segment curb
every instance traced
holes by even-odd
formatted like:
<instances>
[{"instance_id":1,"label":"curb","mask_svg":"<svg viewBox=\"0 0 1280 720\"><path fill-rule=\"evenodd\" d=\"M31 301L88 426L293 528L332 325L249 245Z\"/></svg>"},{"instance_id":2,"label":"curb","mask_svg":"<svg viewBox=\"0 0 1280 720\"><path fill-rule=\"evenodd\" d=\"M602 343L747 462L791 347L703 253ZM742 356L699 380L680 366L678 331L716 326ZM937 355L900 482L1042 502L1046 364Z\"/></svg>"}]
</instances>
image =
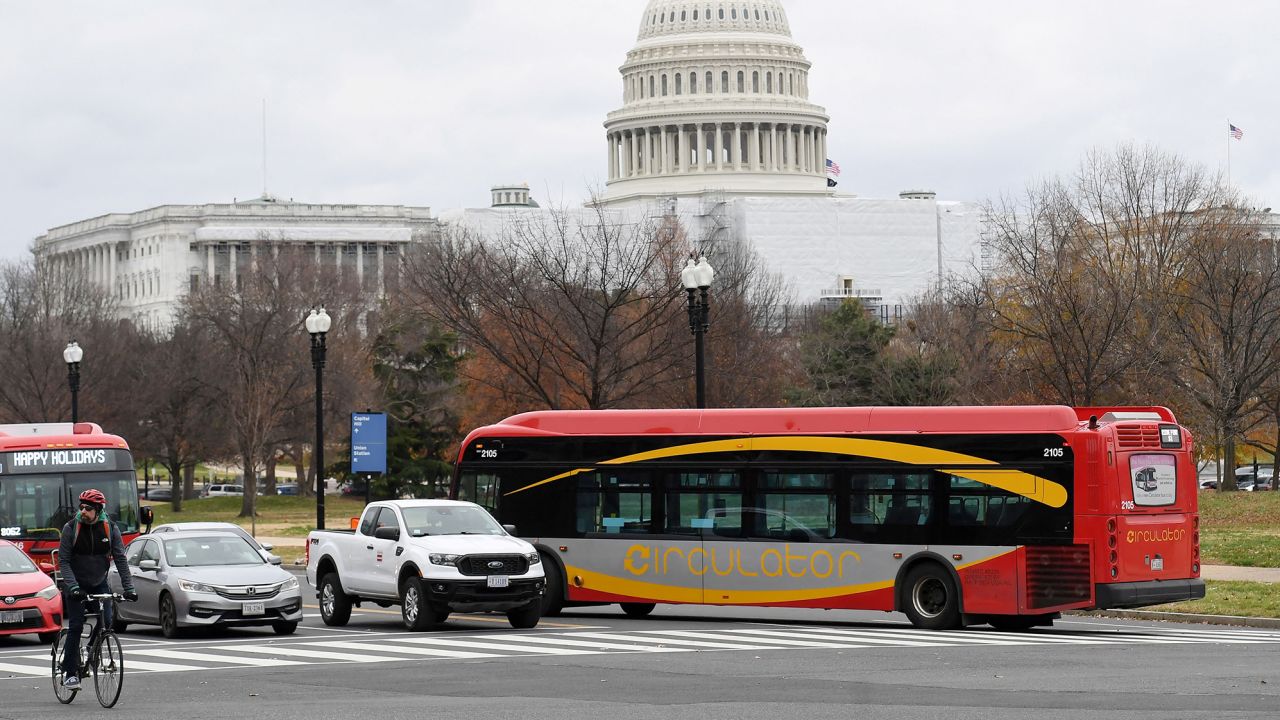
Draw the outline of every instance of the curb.
<instances>
[{"instance_id":1,"label":"curb","mask_svg":"<svg viewBox=\"0 0 1280 720\"><path fill-rule=\"evenodd\" d=\"M1094 610L1090 611L1071 611L1062 613L1066 615L1162 621L1167 622L1188 623L1280 629L1280 618L1265 618L1184 613L1132 610Z\"/></svg>"}]
</instances>

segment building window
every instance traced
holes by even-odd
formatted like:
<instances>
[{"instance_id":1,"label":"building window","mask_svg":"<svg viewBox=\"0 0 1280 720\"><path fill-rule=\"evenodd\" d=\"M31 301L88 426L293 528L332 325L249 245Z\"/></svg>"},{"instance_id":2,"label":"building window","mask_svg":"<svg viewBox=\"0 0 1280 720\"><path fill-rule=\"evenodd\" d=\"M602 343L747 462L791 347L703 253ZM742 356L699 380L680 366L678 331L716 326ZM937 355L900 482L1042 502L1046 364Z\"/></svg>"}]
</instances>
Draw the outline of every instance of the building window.
<instances>
[{"instance_id":1,"label":"building window","mask_svg":"<svg viewBox=\"0 0 1280 720\"><path fill-rule=\"evenodd\" d=\"M686 20L686 11L682 10L680 14L680 19L682 22Z\"/></svg>"},{"instance_id":2,"label":"building window","mask_svg":"<svg viewBox=\"0 0 1280 720\"><path fill-rule=\"evenodd\" d=\"M731 11L731 19L737 19L737 12L736 8L732 8Z\"/></svg>"},{"instance_id":3,"label":"building window","mask_svg":"<svg viewBox=\"0 0 1280 720\"><path fill-rule=\"evenodd\" d=\"M760 89L759 78L759 71L753 71L752 78L752 83L753 93L759 93Z\"/></svg>"},{"instance_id":4,"label":"building window","mask_svg":"<svg viewBox=\"0 0 1280 720\"><path fill-rule=\"evenodd\" d=\"M654 76L651 74L649 77L649 96L652 97L654 96L655 80Z\"/></svg>"},{"instance_id":5,"label":"building window","mask_svg":"<svg viewBox=\"0 0 1280 720\"><path fill-rule=\"evenodd\" d=\"M737 93L745 93L745 75L744 71L739 70L737 74Z\"/></svg>"},{"instance_id":6,"label":"building window","mask_svg":"<svg viewBox=\"0 0 1280 720\"><path fill-rule=\"evenodd\" d=\"M699 19L699 12L696 8L693 12L693 20L696 20L695 21Z\"/></svg>"},{"instance_id":7,"label":"building window","mask_svg":"<svg viewBox=\"0 0 1280 720\"><path fill-rule=\"evenodd\" d=\"M668 96L668 88L667 75L663 74L661 77L661 92L662 96Z\"/></svg>"},{"instance_id":8,"label":"building window","mask_svg":"<svg viewBox=\"0 0 1280 720\"><path fill-rule=\"evenodd\" d=\"M197 274L191 274L189 278L189 292L194 293L199 292L200 282L200 276Z\"/></svg>"},{"instance_id":9,"label":"building window","mask_svg":"<svg viewBox=\"0 0 1280 720\"><path fill-rule=\"evenodd\" d=\"M766 72L766 92L772 94L773 90L773 79L772 72Z\"/></svg>"},{"instance_id":10,"label":"building window","mask_svg":"<svg viewBox=\"0 0 1280 720\"><path fill-rule=\"evenodd\" d=\"M723 7L719 8L718 9L718 18L722 20L724 19L725 15Z\"/></svg>"},{"instance_id":11,"label":"building window","mask_svg":"<svg viewBox=\"0 0 1280 720\"><path fill-rule=\"evenodd\" d=\"M682 80L683 76L680 72L675 75L675 82L674 95L682 95Z\"/></svg>"},{"instance_id":12,"label":"building window","mask_svg":"<svg viewBox=\"0 0 1280 720\"><path fill-rule=\"evenodd\" d=\"M689 87L690 94L697 94L697 72L690 72Z\"/></svg>"},{"instance_id":13,"label":"building window","mask_svg":"<svg viewBox=\"0 0 1280 720\"><path fill-rule=\"evenodd\" d=\"M711 71L707 71L705 75L705 92L709 93L709 94L713 92L714 83L713 80L713 74Z\"/></svg>"},{"instance_id":14,"label":"building window","mask_svg":"<svg viewBox=\"0 0 1280 720\"><path fill-rule=\"evenodd\" d=\"M729 93L729 75L728 71L722 71L721 76L722 93Z\"/></svg>"}]
</instances>

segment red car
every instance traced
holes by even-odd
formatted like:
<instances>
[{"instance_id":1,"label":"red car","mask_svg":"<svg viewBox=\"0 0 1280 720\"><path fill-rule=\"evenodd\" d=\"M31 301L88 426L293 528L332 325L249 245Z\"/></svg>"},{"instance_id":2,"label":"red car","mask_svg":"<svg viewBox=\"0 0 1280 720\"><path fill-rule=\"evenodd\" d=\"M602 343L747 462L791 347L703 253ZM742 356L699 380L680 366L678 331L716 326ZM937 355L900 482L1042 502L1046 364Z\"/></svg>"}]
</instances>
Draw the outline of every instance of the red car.
<instances>
[{"instance_id":1,"label":"red car","mask_svg":"<svg viewBox=\"0 0 1280 720\"><path fill-rule=\"evenodd\" d=\"M44 572L24 552L11 542L0 539L0 636L36 633L42 643L53 643L62 627L63 608L61 595L54 581Z\"/></svg>"}]
</instances>

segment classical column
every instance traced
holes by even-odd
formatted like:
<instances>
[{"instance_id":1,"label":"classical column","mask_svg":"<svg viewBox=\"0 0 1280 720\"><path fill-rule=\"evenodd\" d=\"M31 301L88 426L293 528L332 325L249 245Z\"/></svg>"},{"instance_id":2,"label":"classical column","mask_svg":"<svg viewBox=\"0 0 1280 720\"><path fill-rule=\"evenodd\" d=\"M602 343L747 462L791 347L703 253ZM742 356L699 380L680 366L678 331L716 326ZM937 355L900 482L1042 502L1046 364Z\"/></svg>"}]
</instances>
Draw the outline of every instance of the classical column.
<instances>
[{"instance_id":1,"label":"classical column","mask_svg":"<svg viewBox=\"0 0 1280 720\"><path fill-rule=\"evenodd\" d=\"M671 173L671 164L668 127L664 124L661 129L661 154L662 158L661 167L661 173L667 175Z\"/></svg>"},{"instance_id":2,"label":"classical column","mask_svg":"<svg viewBox=\"0 0 1280 720\"><path fill-rule=\"evenodd\" d=\"M701 123L695 123L694 142L694 149L695 153L694 162L694 171L702 171L704 168L705 160L703 146L705 139L702 132Z\"/></svg>"},{"instance_id":3,"label":"classical column","mask_svg":"<svg viewBox=\"0 0 1280 720\"><path fill-rule=\"evenodd\" d=\"M714 167L718 171L723 170L723 128L721 123L714 123L714 127L715 137L713 145L713 149L715 162Z\"/></svg>"},{"instance_id":4,"label":"classical column","mask_svg":"<svg viewBox=\"0 0 1280 720\"><path fill-rule=\"evenodd\" d=\"M384 247L383 243L377 243L377 293L380 298L385 296L385 270Z\"/></svg>"},{"instance_id":5,"label":"classical column","mask_svg":"<svg viewBox=\"0 0 1280 720\"><path fill-rule=\"evenodd\" d=\"M107 243L108 273L108 279L107 288L110 294L115 298L115 289L116 285L115 281L116 267L116 251L114 242Z\"/></svg>"},{"instance_id":6,"label":"classical column","mask_svg":"<svg viewBox=\"0 0 1280 720\"><path fill-rule=\"evenodd\" d=\"M364 289L364 247L363 243L356 244L356 264L357 288Z\"/></svg>"},{"instance_id":7,"label":"classical column","mask_svg":"<svg viewBox=\"0 0 1280 720\"><path fill-rule=\"evenodd\" d=\"M615 167L616 165L614 153L614 142L612 133L606 133L606 142L608 150L607 179L611 180L615 179Z\"/></svg>"},{"instance_id":8,"label":"classical column","mask_svg":"<svg viewBox=\"0 0 1280 720\"><path fill-rule=\"evenodd\" d=\"M748 137L748 168L753 171L758 170L758 161L760 149L760 144L759 123L752 123L750 133Z\"/></svg>"},{"instance_id":9,"label":"classical column","mask_svg":"<svg viewBox=\"0 0 1280 720\"><path fill-rule=\"evenodd\" d=\"M230 289L234 290L238 287L237 282L237 276L238 272L237 263L237 257L238 249L235 243L229 244L229 262L230 266L229 275Z\"/></svg>"},{"instance_id":10,"label":"classical column","mask_svg":"<svg viewBox=\"0 0 1280 720\"><path fill-rule=\"evenodd\" d=\"M680 173L688 173L688 168L689 153L688 146L688 134L683 123L677 127L675 150L678 156L678 168Z\"/></svg>"},{"instance_id":11,"label":"classical column","mask_svg":"<svg viewBox=\"0 0 1280 720\"><path fill-rule=\"evenodd\" d=\"M623 153L624 162L623 173L625 177L629 178L633 176L633 160L634 156L633 149L633 133L630 131L624 131L624 155Z\"/></svg>"},{"instance_id":12,"label":"classical column","mask_svg":"<svg viewBox=\"0 0 1280 720\"><path fill-rule=\"evenodd\" d=\"M213 243L206 243L205 247L206 251L206 283L211 286L215 283L216 272L215 247Z\"/></svg>"}]
</instances>

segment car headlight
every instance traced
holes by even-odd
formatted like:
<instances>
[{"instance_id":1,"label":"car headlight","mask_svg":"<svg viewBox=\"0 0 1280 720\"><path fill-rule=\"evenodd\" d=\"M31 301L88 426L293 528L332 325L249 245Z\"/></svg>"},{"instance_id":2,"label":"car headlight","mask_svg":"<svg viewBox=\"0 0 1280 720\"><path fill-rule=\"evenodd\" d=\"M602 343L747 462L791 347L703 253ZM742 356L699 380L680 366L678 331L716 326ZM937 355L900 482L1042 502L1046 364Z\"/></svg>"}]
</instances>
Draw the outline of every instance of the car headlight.
<instances>
[{"instance_id":1,"label":"car headlight","mask_svg":"<svg viewBox=\"0 0 1280 720\"><path fill-rule=\"evenodd\" d=\"M299 586L299 582L296 577L289 577L281 586L281 590L284 591L297 589Z\"/></svg>"},{"instance_id":2,"label":"car headlight","mask_svg":"<svg viewBox=\"0 0 1280 720\"><path fill-rule=\"evenodd\" d=\"M526 554L525 556L527 559L530 566L539 564L541 563L540 554L535 551Z\"/></svg>"},{"instance_id":3,"label":"car headlight","mask_svg":"<svg viewBox=\"0 0 1280 720\"><path fill-rule=\"evenodd\" d=\"M46 600L51 600L59 595L59 588L55 585L51 585L41 590L36 592L35 597Z\"/></svg>"},{"instance_id":4,"label":"car headlight","mask_svg":"<svg viewBox=\"0 0 1280 720\"><path fill-rule=\"evenodd\" d=\"M428 555L429 563L444 566L452 566L456 567L458 560L463 556L456 554L450 554L432 553Z\"/></svg>"},{"instance_id":5,"label":"car headlight","mask_svg":"<svg viewBox=\"0 0 1280 720\"><path fill-rule=\"evenodd\" d=\"M186 592L209 593L216 593L215 589L208 585L188 580L179 580L177 584L179 589Z\"/></svg>"}]
</instances>

